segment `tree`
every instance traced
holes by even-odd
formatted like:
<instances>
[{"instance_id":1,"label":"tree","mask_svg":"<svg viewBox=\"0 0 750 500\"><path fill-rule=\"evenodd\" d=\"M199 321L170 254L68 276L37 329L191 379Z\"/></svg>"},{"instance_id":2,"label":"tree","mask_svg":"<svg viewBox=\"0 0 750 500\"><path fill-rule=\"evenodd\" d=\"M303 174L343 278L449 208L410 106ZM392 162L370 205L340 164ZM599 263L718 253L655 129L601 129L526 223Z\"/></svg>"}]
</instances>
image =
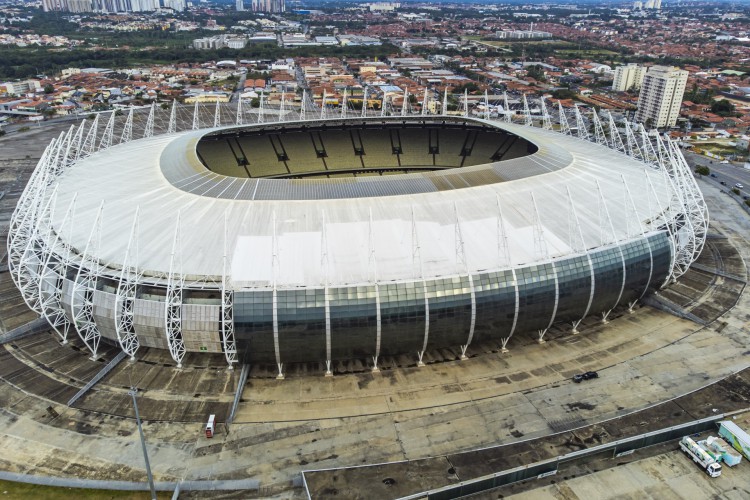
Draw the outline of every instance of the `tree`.
<instances>
[{"instance_id":1,"label":"tree","mask_svg":"<svg viewBox=\"0 0 750 500\"><path fill-rule=\"evenodd\" d=\"M576 93L573 91L569 89L559 89L552 92L552 97L556 98L557 99L573 99L576 97Z\"/></svg>"},{"instance_id":2,"label":"tree","mask_svg":"<svg viewBox=\"0 0 750 500\"><path fill-rule=\"evenodd\" d=\"M699 175L708 176L710 173L710 169L706 166L700 166L696 167L695 172L699 174Z\"/></svg>"},{"instance_id":3,"label":"tree","mask_svg":"<svg viewBox=\"0 0 750 500\"><path fill-rule=\"evenodd\" d=\"M542 82L546 81L543 68L539 65L533 65L526 68L528 76L538 81Z\"/></svg>"},{"instance_id":4,"label":"tree","mask_svg":"<svg viewBox=\"0 0 750 500\"><path fill-rule=\"evenodd\" d=\"M711 111L716 114L723 117L732 116L735 112L735 107L733 103L725 99L714 101L711 105Z\"/></svg>"},{"instance_id":5,"label":"tree","mask_svg":"<svg viewBox=\"0 0 750 500\"><path fill-rule=\"evenodd\" d=\"M50 84L46 84L43 88L44 93L47 94L54 92L54 86Z\"/></svg>"}]
</instances>

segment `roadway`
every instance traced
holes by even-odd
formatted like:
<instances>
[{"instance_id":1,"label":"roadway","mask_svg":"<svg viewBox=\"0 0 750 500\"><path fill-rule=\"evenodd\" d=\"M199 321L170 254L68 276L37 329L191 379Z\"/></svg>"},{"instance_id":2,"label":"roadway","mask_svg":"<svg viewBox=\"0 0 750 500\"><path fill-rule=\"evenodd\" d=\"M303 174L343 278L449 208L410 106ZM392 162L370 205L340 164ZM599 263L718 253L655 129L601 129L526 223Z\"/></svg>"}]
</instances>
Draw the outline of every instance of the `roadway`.
<instances>
[{"instance_id":1,"label":"roadway","mask_svg":"<svg viewBox=\"0 0 750 500\"><path fill-rule=\"evenodd\" d=\"M713 160L709 158L689 152L683 153L692 169L699 165L708 167L712 174L711 179L719 183L724 182L727 189L730 189L739 183L745 186L740 190L743 197L750 197L750 169L743 168L743 163L736 162L734 163L722 164L717 160Z\"/></svg>"}]
</instances>

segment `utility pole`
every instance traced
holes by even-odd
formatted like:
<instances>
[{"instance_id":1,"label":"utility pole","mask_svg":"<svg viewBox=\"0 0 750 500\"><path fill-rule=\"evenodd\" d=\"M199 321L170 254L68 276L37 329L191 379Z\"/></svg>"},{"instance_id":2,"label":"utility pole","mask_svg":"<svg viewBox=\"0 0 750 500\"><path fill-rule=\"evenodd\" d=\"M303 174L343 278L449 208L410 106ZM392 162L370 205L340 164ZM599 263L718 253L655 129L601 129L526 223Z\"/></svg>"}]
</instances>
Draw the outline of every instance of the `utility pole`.
<instances>
[{"instance_id":1,"label":"utility pole","mask_svg":"<svg viewBox=\"0 0 750 500\"><path fill-rule=\"evenodd\" d=\"M132 396L137 424L139 432L144 458L152 500L157 500L155 488L152 473L150 466L144 435L138 409L136 397L137 392L137 388L131 386L131 390L127 393Z\"/></svg>"}]
</instances>

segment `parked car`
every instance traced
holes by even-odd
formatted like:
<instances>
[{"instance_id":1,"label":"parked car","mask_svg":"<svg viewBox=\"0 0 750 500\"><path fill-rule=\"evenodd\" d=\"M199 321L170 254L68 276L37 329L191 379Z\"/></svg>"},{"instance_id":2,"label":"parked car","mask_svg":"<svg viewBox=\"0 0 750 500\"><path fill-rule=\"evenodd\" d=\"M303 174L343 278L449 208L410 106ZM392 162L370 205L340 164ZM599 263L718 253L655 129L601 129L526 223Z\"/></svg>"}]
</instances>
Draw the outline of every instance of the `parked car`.
<instances>
[{"instance_id":1,"label":"parked car","mask_svg":"<svg viewBox=\"0 0 750 500\"><path fill-rule=\"evenodd\" d=\"M720 181L720 184L726 186L727 186L727 183L724 181Z\"/></svg>"},{"instance_id":2,"label":"parked car","mask_svg":"<svg viewBox=\"0 0 750 500\"><path fill-rule=\"evenodd\" d=\"M579 383L584 380L595 379L593 378L598 378L598 373L595 371L590 371L583 373L574 375L573 380L575 383Z\"/></svg>"},{"instance_id":3,"label":"parked car","mask_svg":"<svg viewBox=\"0 0 750 500\"><path fill-rule=\"evenodd\" d=\"M745 187L740 183L736 183L734 186L734 187L739 189L743 189Z\"/></svg>"},{"instance_id":4,"label":"parked car","mask_svg":"<svg viewBox=\"0 0 750 500\"><path fill-rule=\"evenodd\" d=\"M728 164L729 162L728 160L724 160L719 163L723 164Z\"/></svg>"},{"instance_id":5,"label":"parked car","mask_svg":"<svg viewBox=\"0 0 750 500\"><path fill-rule=\"evenodd\" d=\"M713 178L716 178L717 177L716 174L712 173L709 175Z\"/></svg>"}]
</instances>

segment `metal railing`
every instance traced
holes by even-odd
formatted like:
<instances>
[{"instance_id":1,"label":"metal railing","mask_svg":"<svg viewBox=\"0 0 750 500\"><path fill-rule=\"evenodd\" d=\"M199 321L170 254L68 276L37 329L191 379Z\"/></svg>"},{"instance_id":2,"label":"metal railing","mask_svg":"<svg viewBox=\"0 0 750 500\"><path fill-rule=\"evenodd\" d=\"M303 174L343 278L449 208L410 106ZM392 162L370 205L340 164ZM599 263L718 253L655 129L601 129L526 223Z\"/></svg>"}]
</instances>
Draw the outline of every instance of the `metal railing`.
<instances>
[{"instance_id":1,"label":"metal railing","mask_svg":"<svg viewBox=\"0 0 750 500\"><path fill-rule=\"evenodd\" d=\"M521 481L535 478L540 479L556 473L560 465L569 461L599 454L610 450L613 457L628 455L639 449L674 440L683 436L703 432L715 428L717 422L726 418L725 413L714 416L627 438L581 450L575 451L553 458L523 466L464 481L451 485L402 497L398 500L415 500L419 499L434 500L444 500L460 498L464 496L489 490Z\"/></svg>"},{"instance_id":2,"label":"metal railing","mask_svg":"<svg viewBox=\"0 0 750 500\"><path fill-rule=\"evenodd\" d=\"M123 351L122 351L106 365L82 388L68 401L67 406L70 407L74 403L104 377L118 364L128 355Z\"/></svg>"}]
</instances>

